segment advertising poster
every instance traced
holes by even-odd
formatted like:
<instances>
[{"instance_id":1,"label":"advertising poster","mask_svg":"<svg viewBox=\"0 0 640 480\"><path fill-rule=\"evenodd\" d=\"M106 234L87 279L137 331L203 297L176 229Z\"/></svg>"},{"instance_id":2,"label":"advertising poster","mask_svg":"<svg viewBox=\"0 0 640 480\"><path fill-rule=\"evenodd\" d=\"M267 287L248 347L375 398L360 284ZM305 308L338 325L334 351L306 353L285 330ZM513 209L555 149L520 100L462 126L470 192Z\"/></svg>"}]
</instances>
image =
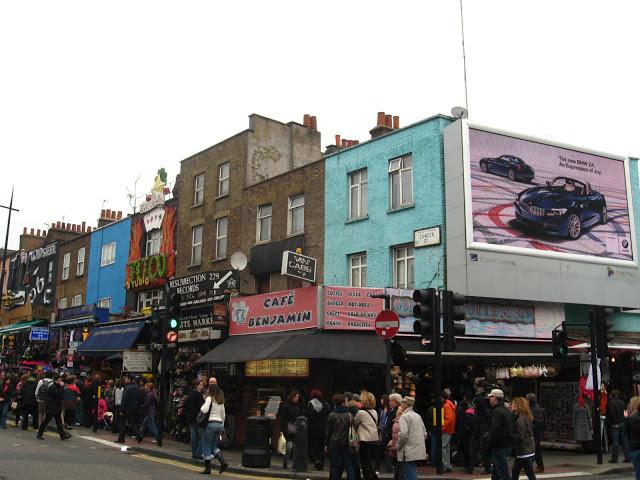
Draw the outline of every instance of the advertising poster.
<instances>
[{"instance_id":1,"label":"advertising poster","mask_svg":"<svg viewBox=\"0 0 640 480\"><path fill-rule=\"evenodd\" d=\"M506 251L516 248L538 252L553 252L571 255L579 255L584 259L600 257L634 262L624 162L620 160L486 131L469 127L470 186L472 221L472 236L475 247L482 244L501 247Z\"/></svg>"},{"instance_id":2,"label":"advertising poster","mask_svg":"<svg viewBox=\"0 0 640 480\"><path fill-rule=\"evenodd\" d=\"M465 335L478 336L506 337L547 339L551 337L551 331L565 320L563 304L544 303L538 302L519 305L506 305L489 303L471 302L465 304L466 318L465 322L466 330Z\"/></svg>"},{"instance_id":3,"label":"advertising poster","mask_svg":"<svg viewBox=\"0 0 640 480\"><path fill-rule=\"evenodd\" d=\"M324 312L325 316L324 329L329 330L375 330L375 321L377 314L385 308L384 299L380 298L372 298L371 295L384 293L384 289L324 286Z\"/></svg>"},{"instance_id":4,"label":"advertising poster","mask_svg":"<svg viewBox=\"0 0 640 480\"><path fill-rule=\"evenodd\" d=\"M414 290L391 288L386 288L385 293L390 296L391 310L397 314L400 320L400 333L414 333L413 326L418 319L413 316L413 309L416 304L412 297Z\"/></svg>"},{"instance_id":5,"label":"advertising poster","mask_svg":"<svg viewBox=\"0 0 640 480\"><path fill-rule=\"evenodd\" d=\"M230 301L231 318L229 334L234 335L269 333L318 327L318 286L305 288L244 297L234 298Z\"/></svg>"}]
</instances>

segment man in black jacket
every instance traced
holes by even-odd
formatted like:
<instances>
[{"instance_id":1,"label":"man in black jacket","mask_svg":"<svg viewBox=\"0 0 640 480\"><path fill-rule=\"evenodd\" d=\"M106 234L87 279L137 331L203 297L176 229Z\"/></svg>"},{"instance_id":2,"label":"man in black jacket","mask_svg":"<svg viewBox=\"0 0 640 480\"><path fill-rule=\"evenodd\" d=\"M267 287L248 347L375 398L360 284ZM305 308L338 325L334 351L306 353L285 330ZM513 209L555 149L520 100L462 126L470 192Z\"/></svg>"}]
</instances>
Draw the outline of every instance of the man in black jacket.
<instances>
[{"instance_id":1,"label":"man in black jacket","mask_svg":"<svg viewBox=\"0 0 640 480\"><path fill-rule=\"evenodd\" d=\"M535 445L535 461L539 472L544 472L544 463L542 454L541 443L542 435L546 428L546 412L544 408L539 405L535 394L529 393L526 398L529 403L532 415L533 415L532 427Z\"/></svg>"},{"instance_id":2,"label":"man in black jacket","mask_svg":"<svg viewBox=\"0 0 640 480\"><path fill-rule=\"evenodd\" d=\"M138 414L141 404L141 396L137 385L132 382L131 378L127 376L124 379L125 387L122 398L119 414L121 418L120 426L121 426L119 437L116 443L125 443L125 436L128 429L132 430L139 444L143 440L138 429Z\"/></svg>"},{"instance_id":3,"label":"man in black jacket","mask_svg":"<svg viewBox=\"0 0 640 480\"><path fill-rule=\"evenodd\" d=\"M492 389L489 395L490 403L492 408L491 417L491 426L489 432L488 444L492 459L492 479L497 480L511 480L508 465L509 457L513 448L513 439L512 434L514 426L513 416L504 405L504 394L502 390L498 389Z\"/></svg>"},{"instance_id":4,"label":"man in black jacket","mask_svg":"<svg viewBox=\"0 0 640 480\"><path fill-rule=\"evenodd\" d=\"M45 416L43 422L40 424L37 436L37 439L44 440L43 433L52 418L55 419L57 430L61 440L65 440L71 437L68 433L64 431L61 415L63 406L64 387L64 383L62 379L59 375L55 375L52 384L47 388L45 400Z\"/></svg>"},{"instance_id":5,"label":"man in black jacket","mask_svg":"<svg viewBox=\"0 0 640 480\"><path fill-rule=\"evenodd\" d=\"M621 394L619 390L615 389L610 392L609 399L607 403L606 412L606 419L612 441L612 456L608 463L618 463L618 457L620 446L621 442L626 462L628 460L628 454L629 450L628 441L625 431L625 414L625 404L620 398Z\"/></svg>"},{"instance_id":6,"label":"man in black jacket","mask_svg":"<svg viewBox=\"0 0 640 480\"><path fill-rule=\"evenodd\" d=\"M196 382L194 389L189 393L184 405L184 416L190 428L191 438L192 459L202 459L202 437L203 429L198 426L196 421L198 413L204 402L204 398L203 393L206 385L205 381Z\"/></svg>"}]
</instances>

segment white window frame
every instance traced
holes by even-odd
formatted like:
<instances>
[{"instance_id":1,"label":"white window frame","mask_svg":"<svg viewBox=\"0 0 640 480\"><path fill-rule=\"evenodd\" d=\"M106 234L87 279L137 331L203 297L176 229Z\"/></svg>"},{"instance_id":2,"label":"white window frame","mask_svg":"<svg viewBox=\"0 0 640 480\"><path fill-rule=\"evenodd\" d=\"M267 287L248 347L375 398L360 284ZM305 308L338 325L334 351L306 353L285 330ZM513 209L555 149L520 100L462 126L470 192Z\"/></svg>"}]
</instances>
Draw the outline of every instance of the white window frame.
<instances>
[{"instance_id":1,"label":"white window frame","mask_svg":"<svg viewBox=\"0 0 640 480\"><path fill-rule=\"evenodd\" d=\"M77 256L77 262L76 275L81 277L84 273L85 261L86 249L85 247L81 247L78 251Z\"/></svg>"},{"instance_id":2,"label":"white window frame","mask_svg":"<svg viewBox=\"0 0 640 480\"><path fill-rule=\"evenodd\" d=\"M53 260L50 260L48 263L47 282L47 284L51 284L52 283L53 275Z\"/></svg>"},{"instance_id":3,"label":"white window frame","mask_svg":"<svg viewBox=\"0 0 640 480\"><path fill-rule=\"evenodd\" d=\"M193 206L198 206L203 204L204 198L204 189L205 177L204 172L200 174L195 176L194 179L194 197Z\"/></svg>"},{"instance_id":4,"label":"white window frame","mask_svg":"<svg viewBox=\"0 0 640 480\"><path fill-rule=\"evenodd\" d=\"M68 252L64 254L63 259L63 264L62 275L61 279L64 280L68 280L69 276L70 266L70 256L71 256L70 252Z\"/></svg>"},{"instance_id":5,"label":"white window frame","mask_svg":"<svg viewBox=\"0 0 640 480\"><path fill-rule=\"evenodd\" d=\"M60 298L58 302L58 309L66 309L67 307L67 298L65 297L61 298Z\"/></svg>"},{"instance_id":6,"label":"white window frame","mask_svg":"<svg viewBox=\"0 0 640 480\"><path fill-rule=\"evenodd\" d=\"M349 264L349 285L352 287L366 287L367 265L367 253L359 253L357 254L353 254L348 256Z\"/></svg>"},{"instance_id":7,"label":"white window frame","mask_svg":"<svg viewBox=\"0 0 640 480\"><path fill-rule=\"evenodd\" d=\"M257 217L256 240L257 243L265 243L271 241L272 222L273 210L273 206L274 205L270 204L259 205L257 211ZM264 211L268 208L268 214ZM263 234L265 234L263 239Z\"/></svg>"},{"instance_id":8,"label":"white window frame","mask_svg":"<svg viewBox=\"0 0 640 480\"><path fill-rule=\"evenodd\" d=\"M110 297L103 297L105 298L98 299L96 303L96 306L102 308L106 308L110 310L111 310L112 298Z\"/></svg>"},{"instance_id":9,"label":"white window frame","mask_svg":"<svg viewBox=\"0 0 640 480\"><path fill-rule=\"evenodd\" d=\"M82 296L81 294L77 294L73 296L71 306L74 307L81 306L82 304Z\"/></svg>"},{"instance_id":10,"label":"white window frame","mask_svg":"<svg viewBox=\"0 0 640 480\"><path fill-rule=\"evenodd\" d=\"M218 198L223 196L228 195L229 191L230 167L230 162L226 162L219 165L218 178ZM226 173L222 170L226 169Z\"/></svg>"},{"instance_id":11,"label":"white window frame","mask_svg":"<svg viewBox=\"0 0 640 480\"><path fill-rule=\"evenodd\" d=\"M295 235L304 233L304 216L305 198L304 194L300 194L289 197L288 202L288 214L287 229L288 235ZM298 210L302 210L302 225L300 230L294 231L293 228L293 219ZM294 204L297 200L302 199L301 203Z\"/></svg>"},{"instance_id":12,"label":"white window frame","mask_svg":"<svg viewBox=\"0 0 640 480\"><path fill-rule=\"evenodd\" d=\"M146 256L159 255L162 241L162 229L155 229L146 233L146 239L145 248Z\"/></svg>"},{"instance_id":13,"label":"white window frame","mask_svg":"<svg viewBox=\"0 0 640 480\"><path fill-rule=\"evenodd\" d=\"M389 161L389 206L392 211L413 204L413 163L411 153L403 156L395 158ZM398 186L399 190L398 195L399 201L398 205L394 205L394 192L393 183L396 176L398 177ZM409 175L409 185L412 185L407 193L404 187L404 178Z\"/></svg>"},{"instance_id":14,"label":"white window frame","mask_svg":"<svg viewBox=\"0 0 640 480\"><path fill-rule=\"evenodd\" d=\"M116 251L116 241L106 244L102 245L101 256L101 267L107 266L115 263Z\"/></svg>"},{"instance_id":15,"label":"white window frame","mask_svg":"<svg viewBox=\"0 0 640 480\"><path fill-rule=\"evenodd\" d=\"M227 241L228 235L229 217L223 217L216 219L216 231L215 254L215 260L227 258ZM221 233L221 227L224 222L225 225L224 234Z\"/></svg>"},{"instance_id":16,"label":"white window frame","mask_svg":"<svg viewBox=\"0 0 640 480\"><path fill-rule=\"evenodd\" d=\"M365 217L368 213L368 173L366 168L353 172L349 173L348 178L349 183L348 218L352 220ZM355 193L357 201L357 205L355 205L355 211L354 213L353 197Z\"/></svg>"},{"instance_id":17,"label":"white window frame","mask_svg":"<svg viewBox=\"0 0 640 480\"><path fill-rule=\"evenodd\" d=\"M144 308L148 307L157 306L161 305L163 296L162 289L152 289L154 290L149 290L139 293L138 298L138 311L141 312Z\"/></svg>"},{"instance_id":18,"label":"white window frame","mask_svg":"<svg viewBox=\"0 0 640 480\"><path fill-rule=\"evenodd\" d=\"M404 245L393 248L393 284L394 288L407 289L415 289L415 250L413 246L409 245ZM403 269L404 273L403 278L399 279L399 273L398 268L399 264L403 264ZM409 279L409 272L410 268L413 273L413 279Z\"/></svg>"},{"instance_id":19,"label":"white window frame","mask_svg":"<svg viewBox=\"0 0 640 480\"><path fill-rule=\"evenodd\" d=\"M192 228L192 233L191 256L191 266L201 265L202 261L202 249L203 229L203 225L199 225ZM199 230L200 238L196 243L196 234Z\"/></svg>"}]
</instances>

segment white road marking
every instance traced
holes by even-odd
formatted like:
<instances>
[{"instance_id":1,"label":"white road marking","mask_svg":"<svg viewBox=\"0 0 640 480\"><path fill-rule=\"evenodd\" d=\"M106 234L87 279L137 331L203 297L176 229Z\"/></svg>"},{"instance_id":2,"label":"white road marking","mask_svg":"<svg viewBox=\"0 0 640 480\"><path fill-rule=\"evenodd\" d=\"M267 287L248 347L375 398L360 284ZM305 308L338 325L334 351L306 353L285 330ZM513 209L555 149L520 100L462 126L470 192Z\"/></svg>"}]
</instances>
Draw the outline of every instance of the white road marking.
<instances>
[{"instance_id":1,"label":"white road marking","mask_svg":"<svg viewBox=\"0 0 640 480\"><path fill-rule=\"evenodd\" d=\"M78 438L85 440L91 441L97 443L115 448L120 449L122 445L114 442L95 437L89 436L78 436ZM91 447L94 448L96 447Z\"/></svg>"}]
</instances>

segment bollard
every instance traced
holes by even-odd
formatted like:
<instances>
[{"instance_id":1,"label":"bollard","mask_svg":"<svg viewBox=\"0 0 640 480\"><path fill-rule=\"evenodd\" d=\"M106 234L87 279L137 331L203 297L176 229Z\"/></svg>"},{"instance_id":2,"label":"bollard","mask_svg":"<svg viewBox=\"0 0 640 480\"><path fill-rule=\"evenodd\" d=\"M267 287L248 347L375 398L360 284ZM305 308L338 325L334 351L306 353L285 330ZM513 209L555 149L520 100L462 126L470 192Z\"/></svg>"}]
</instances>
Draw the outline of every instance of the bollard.
<instances>
[{"instance_id":1,"label":"bollard","mask_svg":"<svg viewBox=\"0 0 640 480\"><path fill-rule=\"evenodd\" d=\"M306 416L300 416L296 418L295 424L296 426L296 431L294 443L293 460L293 470L301 472L306 472L308 467L308 422Z\"/></svg>"}]
</instances>

